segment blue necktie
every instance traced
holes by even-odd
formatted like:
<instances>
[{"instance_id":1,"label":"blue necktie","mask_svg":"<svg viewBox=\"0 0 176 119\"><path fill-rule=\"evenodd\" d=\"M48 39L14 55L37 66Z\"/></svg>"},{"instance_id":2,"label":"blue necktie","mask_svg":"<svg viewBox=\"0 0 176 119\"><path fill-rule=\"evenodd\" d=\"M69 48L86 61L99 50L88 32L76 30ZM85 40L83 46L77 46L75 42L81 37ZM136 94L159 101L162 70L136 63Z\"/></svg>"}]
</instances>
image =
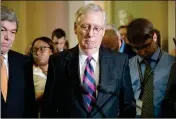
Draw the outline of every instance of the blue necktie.
<instances>
[{"instance_id":1,"label":"blue necktie","mask_svg":"<svg viewBox=\"0 0 176 119\"><path fill-rule=\"evenodd\" d=\"M96 92L95 77L94 70L90 62L91 62L92 58L93 57L88 57L86 60L87 63L85 69L83 77L83 86L84 90L88 93L84 94L83 95L84 103L86 107L88 112L91 112L92 108L96 101Z\"/></svg>"}]
</instances>

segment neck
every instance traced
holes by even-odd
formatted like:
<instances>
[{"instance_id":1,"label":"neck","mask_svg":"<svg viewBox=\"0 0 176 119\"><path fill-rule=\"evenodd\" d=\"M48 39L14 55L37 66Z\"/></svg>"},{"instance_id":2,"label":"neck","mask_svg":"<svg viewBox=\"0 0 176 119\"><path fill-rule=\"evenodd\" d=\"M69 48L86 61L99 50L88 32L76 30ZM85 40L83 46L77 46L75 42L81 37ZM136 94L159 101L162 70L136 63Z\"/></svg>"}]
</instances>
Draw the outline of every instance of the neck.
<instances>
[{"instance_id":1,"label":"neck","mask_svg":"<svg viewBox=\"0 0 176 119\"><path fill-rule=\"evenodd\" d=\"M48 64L46 65L39 66L43 73L47 74L48 68Z\"/></svg>"},{"instance_id":2,"label":"neck","mask_svg":"<svg viewBox=\"0 0 176 119\"><path fill-rule=\"evenodd\" d=\"M86 55L89 56L91 56L98 51L98 48L88 49L84 49L79 46L79 48L81 51L82 52Z\"/></svg>"}]
</instances>

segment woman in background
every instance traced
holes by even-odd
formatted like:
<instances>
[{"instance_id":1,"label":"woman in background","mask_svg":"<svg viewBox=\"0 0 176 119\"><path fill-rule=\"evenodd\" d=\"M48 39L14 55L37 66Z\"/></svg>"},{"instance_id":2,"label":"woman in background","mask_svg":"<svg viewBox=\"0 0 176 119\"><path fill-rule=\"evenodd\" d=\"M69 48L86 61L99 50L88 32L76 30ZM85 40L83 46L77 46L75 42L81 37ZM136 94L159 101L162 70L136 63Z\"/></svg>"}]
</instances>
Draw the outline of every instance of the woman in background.
<instances>
[{"instance_id":1,"label":"woman in background","mask_svg":"<svg viewBox=\"0 0 176 119\"><path fill-rule=\"evenodd\" d=\"M46 82L48 67L48 63L50 55L51 55L56 52L55 46L53 42L50 38L46 37L39 37L34 40L31 47L30 54L32 56L34 64L33 67L33 75L35 91L36 102L37 100L39 111L41 106L41 101L44 91Z\"/></svg>"}]
</instances>

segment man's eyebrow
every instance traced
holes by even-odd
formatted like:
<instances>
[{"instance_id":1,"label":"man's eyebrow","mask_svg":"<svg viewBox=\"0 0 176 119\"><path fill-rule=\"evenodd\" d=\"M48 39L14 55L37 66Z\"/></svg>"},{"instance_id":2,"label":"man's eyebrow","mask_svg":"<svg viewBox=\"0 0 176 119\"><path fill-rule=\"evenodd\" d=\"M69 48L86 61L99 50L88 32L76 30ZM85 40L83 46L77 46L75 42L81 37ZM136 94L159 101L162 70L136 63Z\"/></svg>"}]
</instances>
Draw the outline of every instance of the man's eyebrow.
<instances>
[{"instance_id":1,"label":"man's eyebrow","mask_svg":"<svg viewBox=\"0 0 176 119\"><path fill-rule=\"evenodd\" d=\"M14 31L17 32L17 31L16 27L15 29L10 29L10 31ZM6 27L2 26L0 27L6 30L8 30Z\"/></svg>"},{"instance_id":2,"label":"man's eyebrow","mask_svg":"<svg viewBox=\"0 0 176 119\"><path fill-rule=\"evenodd\" d=\"M2 26L0 27L7 30L6 27Z\"/></svg>"}]
</instances>

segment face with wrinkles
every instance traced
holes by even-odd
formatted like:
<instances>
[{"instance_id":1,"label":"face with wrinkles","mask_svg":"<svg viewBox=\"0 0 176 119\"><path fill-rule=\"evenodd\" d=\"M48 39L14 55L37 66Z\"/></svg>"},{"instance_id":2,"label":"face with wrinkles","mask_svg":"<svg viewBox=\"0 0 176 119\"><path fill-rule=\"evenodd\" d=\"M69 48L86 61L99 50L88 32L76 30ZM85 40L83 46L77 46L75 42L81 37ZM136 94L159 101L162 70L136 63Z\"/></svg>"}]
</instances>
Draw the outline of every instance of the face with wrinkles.
<instances>
[{"instance_id":1,"label":"face with wrinkles","mask_svg":"<svg viewBox=\"0 0 176 119\"><path fill-rule=\"evenodd\" d=\"M17 26L16 22L5 21L1 21L1 54L5 54L9 51L12 46L13 42L14 42L17 30Z\"/></svg>"},{"instance_id":2,"label":"face with wrinkles","mask_svg":"<svg viewBox=\"0 0 176 119\"><path fill-rule=\"evenodd\" d=\"M75 23L74 29L75 33L77 36L79 44L82 50L87 53L91 53L96 52L99 48L103 37L105 32L105 22L104 20L103 13L99 11L93 12L88 12L80 16L80 20L79 23Z\"/></svg>"}]
</instances>

